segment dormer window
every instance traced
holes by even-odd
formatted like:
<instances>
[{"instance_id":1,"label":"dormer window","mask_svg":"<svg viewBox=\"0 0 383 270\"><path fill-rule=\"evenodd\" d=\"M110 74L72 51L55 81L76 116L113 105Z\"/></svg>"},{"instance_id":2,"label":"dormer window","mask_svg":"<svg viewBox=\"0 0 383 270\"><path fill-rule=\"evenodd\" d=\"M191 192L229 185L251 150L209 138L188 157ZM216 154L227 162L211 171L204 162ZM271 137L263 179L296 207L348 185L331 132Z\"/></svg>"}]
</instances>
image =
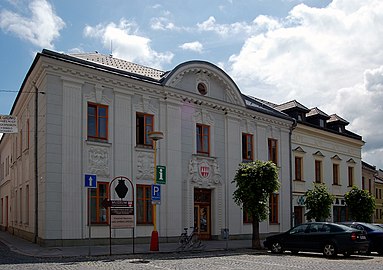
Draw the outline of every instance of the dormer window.
<instances>
[{"instance_id":1,"label":"dormer window","mask_svg":"<svg viewBox=\"0 0 383 270\"><path fill-rule=\"evenodd\" d=\"M325 123L324 119L319 119L319 126L324 128L325 127Z\"/></svg>"}]
</instances>

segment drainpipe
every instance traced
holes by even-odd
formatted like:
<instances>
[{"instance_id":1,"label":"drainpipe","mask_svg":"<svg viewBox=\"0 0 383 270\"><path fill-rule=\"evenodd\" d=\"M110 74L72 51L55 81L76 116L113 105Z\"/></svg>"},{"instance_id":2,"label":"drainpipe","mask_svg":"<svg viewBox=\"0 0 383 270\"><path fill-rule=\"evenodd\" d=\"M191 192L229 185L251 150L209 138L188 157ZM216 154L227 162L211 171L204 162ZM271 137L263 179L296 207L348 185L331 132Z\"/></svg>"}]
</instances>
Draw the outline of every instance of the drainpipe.
<instances>
[{"instance_id":1,"label":"drainpipe","mask_svg":"<svg viewBox=\"0 0 383 270\"><path fill-rule=\"evenodd\" d=\"M35 157L35 192L35 220L34 239L34 243L37 243L38 235L38 93L39 93L38 89L34 83L35 93L35 134L34 138L35 142L35 149L34 153Z\"/></svg>"},{"instance_id":2,"label":"drainpipe","mask_svg":"<svg viewBox=\"0 0 383 270\"><path fill-rule=\"evenodd\" d=\"M293 123L290 128L289 135L289 154L290 172L290 228L292 228L294 224L293 223L293 186L292 166L292 144L291 140L292 136L292 132L295 128L297 126L297 122L296 119L293 119Z\"/></svg>"}]
</instances>

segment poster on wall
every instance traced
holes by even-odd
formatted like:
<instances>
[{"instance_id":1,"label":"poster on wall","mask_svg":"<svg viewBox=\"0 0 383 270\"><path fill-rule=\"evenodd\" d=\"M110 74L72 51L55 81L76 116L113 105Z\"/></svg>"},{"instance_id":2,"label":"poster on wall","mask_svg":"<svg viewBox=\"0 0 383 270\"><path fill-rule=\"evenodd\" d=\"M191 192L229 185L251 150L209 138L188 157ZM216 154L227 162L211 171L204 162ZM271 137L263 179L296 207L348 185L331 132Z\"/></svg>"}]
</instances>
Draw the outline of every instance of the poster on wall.
<instances>
[{"instance_id":1,"label":"poster on wall","mask_svg":"<svg viewBox=\"0 0 383 270\"><path fill-rule=\"evenodd\" d=\"M17 125L17 117L9 115L0 115L0 133L16 133L18 132Z\"/></svg>"}]
</instances>

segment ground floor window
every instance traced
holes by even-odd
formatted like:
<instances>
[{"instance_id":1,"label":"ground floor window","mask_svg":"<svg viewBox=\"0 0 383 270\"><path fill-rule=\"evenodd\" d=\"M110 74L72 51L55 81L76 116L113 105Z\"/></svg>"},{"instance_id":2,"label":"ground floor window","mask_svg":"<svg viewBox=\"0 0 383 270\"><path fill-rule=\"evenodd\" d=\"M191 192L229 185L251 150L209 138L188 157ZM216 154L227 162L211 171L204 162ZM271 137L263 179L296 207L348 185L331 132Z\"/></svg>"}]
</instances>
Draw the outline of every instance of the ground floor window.
<instances>
[{"instance_id":1,"label":"ground floor window","mask_svg":"<svg viewBox=\"0 0 383 270\"><path fill-rule=\"evenodd\" d=\"M348 208L345 206L334 206L333 209L333 222L341 222L348 221Z\"/></svg>"},{"instance_id":2,"label":"ground floor window","mask_svg":"<svg viewBox=\"0 0 383 270\"><path fill-rule=\"evenodd\" d=\"M137 224L148 224L152 225L153 223L153 208L151 200L151 185L137 185L136 189L137 195L137 206L136 210L137 218Z\"/></svg>"},{"instance_id":3,"label":"ground floor window","mask_svg":"<svg viewBox=\"0 0 383 270\"><path fill-rule=\"evenodd\" d=\"M271 194L270 196L269 203L270 211L269 220L270 224L277 224L278 222L278 204L279 194Z\"/></svg>"},{"instance_id":4,"label":"ground floor window","mask_svg":"<svg viewBox=\"0 0 383 270\"><path fill-rule=\"evenodd\" d=\"M91 223L94 224L107 224L108 222L108 210L103 207L102 203L104 199L108 199L108 187L109 183L107 182L98 182L97 184L97 188L95 189L91 189L90 194L90 203L91 219Z\"/></svg>"}]
</instances>

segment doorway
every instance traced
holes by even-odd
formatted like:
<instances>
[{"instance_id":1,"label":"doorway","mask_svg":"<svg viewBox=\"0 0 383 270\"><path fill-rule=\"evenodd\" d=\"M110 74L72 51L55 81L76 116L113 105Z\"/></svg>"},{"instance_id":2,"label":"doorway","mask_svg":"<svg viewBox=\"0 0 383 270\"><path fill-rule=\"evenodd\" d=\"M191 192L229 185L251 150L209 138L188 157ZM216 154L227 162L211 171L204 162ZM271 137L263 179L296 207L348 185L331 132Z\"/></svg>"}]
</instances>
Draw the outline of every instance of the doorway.
<instances>
[{"instance_id":1,"label":"doorway","mask_svg":"<svg viewBox=\"0 0 383 270\"><path fill-rule=\"evenodd\" d=\"M197 232L201 240L211 240L211 189L202 189L196 188L194 191L194 227L197 228Z\"/></svg>"}]
</instances>

